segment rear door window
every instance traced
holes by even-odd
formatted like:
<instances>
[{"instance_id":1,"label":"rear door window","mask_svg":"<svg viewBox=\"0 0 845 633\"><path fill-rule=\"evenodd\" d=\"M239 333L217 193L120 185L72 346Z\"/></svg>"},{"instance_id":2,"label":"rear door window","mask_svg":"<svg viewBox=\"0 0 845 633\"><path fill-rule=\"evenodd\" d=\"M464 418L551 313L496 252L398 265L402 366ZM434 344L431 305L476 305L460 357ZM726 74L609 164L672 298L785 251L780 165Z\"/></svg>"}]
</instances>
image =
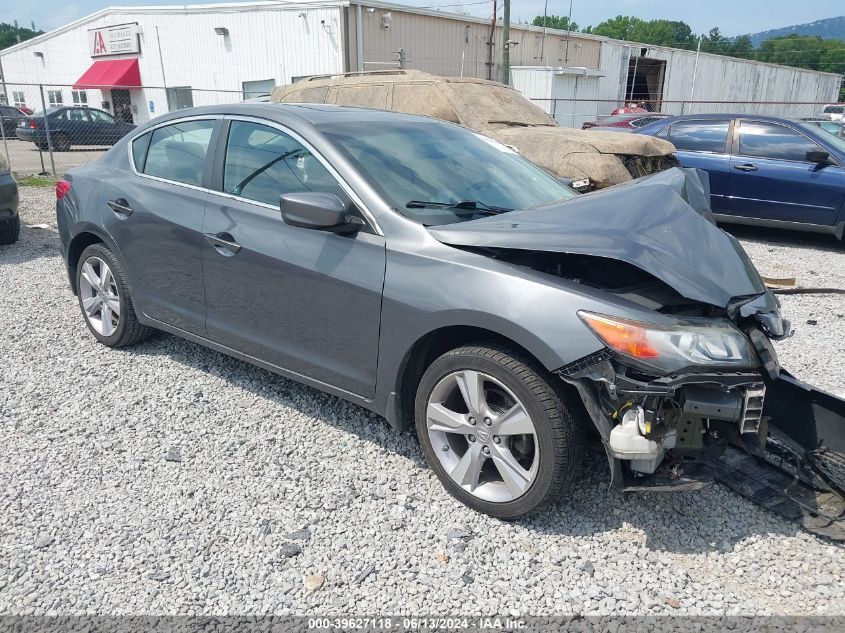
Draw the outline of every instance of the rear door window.
<instances>
[{"instance_id":1,"label":"rear door window","mask_svg":"<svg viewBox=\"0 0 845 633\"><path fill-rule=\"evenodd\" d=\"M459 119L456 112L435 87L430 84L394 84L392 104L392 111L418 115L428 116L442 120L458 123Z\"/></svg>"},{"instance_id":2,"label":"rear door window","mask_svg":"<svg viewBox=\"0 0 845 633\"><path fill-rule=\"evenodd\" d=\"M364 84L366 85L348 86L339 86L334 89L334 103L338 105L365 107L379 109L388 109L387 97L388 95L388 86L385 84Z\"/></svg>"},{"instance_id":3,"label":"rear door window","mask_svg":"<svg viewBox=\"0 0 845 633\"><path fill-rule=\"evenodd\" d=\"M193 120L180 122L160 127L134 140L132 148L136 170L145 174L196 186L201 186L205 162L215 124L215 120Z\"/></svg>"},{"instance_id":4,"label":"rear door window","mask_svg":"<svg viewBox=\"0 0 845 633\"><path fill-rule=\"evenodd\" d=\"M656 135L671 142L678 150L714 153L724 153L729 129L729 121L680 121L669 126Z\"/></svg>"},{"instance_id":5,"label":"rear door window","mask_svg":"<svg viewBox=\"0 0 845 633\"><path fill-rule=\"evenodd\" d=\"M791 161L806 162L806 152L811 151L825 151L814 142L798 132L784 126L772 123L745 120L740 123L739 136L739 155L747 157L756 157Z\"/></svg>"},{"instance_id":6,"label":"rear door window","mask_svg":"<svg viewBox=\"0 0 845 633\"><path fill-rule=\"evenodd\" d=\"M241 121L231 121L224 167L224 192L258 202L278 206L280 194L312 191L336 194L343 199L348 199L339 184L321 162L304 146L292 137L277 129L256 123Z\"/></svg>"}]
</instances>

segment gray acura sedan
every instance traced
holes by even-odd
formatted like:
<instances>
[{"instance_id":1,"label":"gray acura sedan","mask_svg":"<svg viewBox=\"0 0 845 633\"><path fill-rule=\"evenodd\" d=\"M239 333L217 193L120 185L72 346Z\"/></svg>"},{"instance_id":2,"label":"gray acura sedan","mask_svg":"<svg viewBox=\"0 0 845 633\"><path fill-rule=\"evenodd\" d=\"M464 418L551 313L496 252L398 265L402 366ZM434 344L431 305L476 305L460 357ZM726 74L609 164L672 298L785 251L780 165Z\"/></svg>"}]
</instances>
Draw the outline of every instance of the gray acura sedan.
<instances>
[{"instance_id":1,"label":"gray acura sedan","mask_svg":"<svg viewBox=\"0 0 845 633\"><path fill-rule=\"evenodd\" d=\"M671 489L696 487L700 465L711 464L731 448L762 459L777 449L808 482L824 455L841 454L842 401L801 384L779 368L771 341L791 333L778 305L737 241L712 223L706 177L693 170L674 169L581 197L508 147L455 124L398 113L323 105L242 104L184 110L156 119L120 141L98 161L70 171L57 187L57 217L70 283L92 336L109 347L139 343L154 329L170 332L349 400L383 415L396 430L415 429L428 463L452 495L473 508L503 518L519 517L558 497L575 478L587 435L605 449L614 486ZM771 448L775 431L794 438ZM841 491L842 482L827 477L825 486ZM824 428L814 428L819 410L826 413ZM777 414L797 405L794 416Z\"/></svg>"}]
</instances>

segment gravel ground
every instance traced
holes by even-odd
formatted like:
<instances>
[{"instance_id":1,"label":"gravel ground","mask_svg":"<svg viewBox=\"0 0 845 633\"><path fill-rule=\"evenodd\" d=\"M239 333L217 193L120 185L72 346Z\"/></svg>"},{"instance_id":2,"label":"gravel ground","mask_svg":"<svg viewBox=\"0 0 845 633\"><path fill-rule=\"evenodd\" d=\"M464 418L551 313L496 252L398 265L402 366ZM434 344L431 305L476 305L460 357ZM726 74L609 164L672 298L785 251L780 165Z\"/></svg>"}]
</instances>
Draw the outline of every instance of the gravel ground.
<instances>
[{"instance_id":1,"label":"gravel ground","mask_svg":"<svg viewBox=\"0 0 845 633\"><path fill-rule=\"evenodd\" d=\"M607 492L606 465L593 456L569 497L528 521L507 524L469 511L448 496L424 464L414 437L392 433L385 422L362 409L175 337L163 335L120 352L98 345L88 333L67 285L55 230L24 228L19 244L0 248L0 439L0 613L201 614L323 613L716 614L842 614L845 610L845 548L816 538L715 484L697 493L628 495ZM784 364L799 376L831 390L845 392L842 337L845 307L842 297L784 297L784 308L799 327L795 337L777 345ZM845 285L845 249L829 240L737 231L764 275L797 275L803 285ZM22 215L25 224L54 224L52 190L23 188Z\"/></svg>"}]
</instances>

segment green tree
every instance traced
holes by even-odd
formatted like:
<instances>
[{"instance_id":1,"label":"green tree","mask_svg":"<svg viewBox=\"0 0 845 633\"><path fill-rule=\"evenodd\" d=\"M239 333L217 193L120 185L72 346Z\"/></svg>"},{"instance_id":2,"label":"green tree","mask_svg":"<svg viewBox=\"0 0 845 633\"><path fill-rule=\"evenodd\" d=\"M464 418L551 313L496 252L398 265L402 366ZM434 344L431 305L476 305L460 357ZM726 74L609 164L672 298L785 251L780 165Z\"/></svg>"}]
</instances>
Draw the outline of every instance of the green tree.
<instances>
[{"instance_id":1,"label":"green tree","mask_svg":"<svg viewBox=\"0 0 845 633\"><path fill-rule=\"evenodd\" d=\"M753 57L760 61L804 68L826 72L841 74L845 73L845 41L830 39L825 39L815 36L802 36L794 34L784 37L773 38L763 42Z\"/></svg>"},{"instance_id":2,"label":"green tree","mask_svg":"<svg viewBox=\"0 0 845 633\"><path fill-rule=\"evenodd\" d=\"M606 20L593 27L588 27L591 33L614 39L627 40L632 40L635 25L644 21L635 17L618 15L614 18Z\"/></svg>"},{"instance_id":3,"label":"green tree","mask_svg":"<svg viewBox=\"0 0 845 633\"><path fill-rule=\"evenodd\" d=\"M545 26L548 28L552 28L556 29L578 31L579 27L577 23L572 22L570 29L570 22L568 16L563 16L549 15L545 17ZM544 26L544 16L540 15L534 18L533 25L541 27Z\"/></svg>"},{"instance_id":4,"label":"green tree","mask_svg":"<svg viewBox=\"0 0 845 633\"><path fill-rule=\"evenodd\" d=\"M17 27L14 25L6 23L0 23L0 49L4 49L8 47L32 38L43 33L41 30L34 31L27 28Z\"/></svg>"}]
</instances>

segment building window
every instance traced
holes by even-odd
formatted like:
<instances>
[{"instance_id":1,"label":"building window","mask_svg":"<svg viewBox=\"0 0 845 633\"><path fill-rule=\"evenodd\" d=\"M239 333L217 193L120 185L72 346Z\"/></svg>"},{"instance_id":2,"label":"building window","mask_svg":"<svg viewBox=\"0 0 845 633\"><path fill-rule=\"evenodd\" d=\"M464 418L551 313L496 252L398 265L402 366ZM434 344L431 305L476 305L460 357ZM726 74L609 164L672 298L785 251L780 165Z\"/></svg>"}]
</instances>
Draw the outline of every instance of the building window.
<instances>
[{"instance_id":1,"label":"building window","mask_svg":"<svg viewBox=\"0 0 845 633\"><path fill-rule=\"evenodd\" d=\"M50 107L55 107L63 105L63 98L61 90L48 90L48 101Z\"/></svg>"},{"instance_id":2,"label":"building window","mask_svg":"<svg viewBox=\"0 0 845 633\"><path fill-rule=\"evenodd\" d=\"M263 97L269 97L275 87L275 80L271 79L265 79L267 80L248 81L242 82L243 99L257 99Z\"/></svg>"},{"instance_id":3,"label":"building window","mask_svg":"<svg viewBox=\"0 0 845 633\"><path fill-rule=\"evenodd\" d=\"M12 96L13 94L13 102L15 107L26 107L26 103L25 94L23 91L13 91Z\"/></svg>"},{"instance_id":4,"label":"building window","mask_svg":"<svg viewBox=\"0 0 845 633\"><path fill-rule=\"evenodd\" d=\"M167 88L166 92L167 96L168 109L171 111L193 107L192 90L190 86L179 87Z\"/></svg>"},{"instance_id":5,"label":"building window","mask_svg":"<svg viewBox=\"0 0 845 633\"><path fill-rule=\"evenodd\" d=\"M88 103L87 92L83 90L79 91L73 90L72 95L73 105L87 107Z\"/></svg>"}]
</instances>

